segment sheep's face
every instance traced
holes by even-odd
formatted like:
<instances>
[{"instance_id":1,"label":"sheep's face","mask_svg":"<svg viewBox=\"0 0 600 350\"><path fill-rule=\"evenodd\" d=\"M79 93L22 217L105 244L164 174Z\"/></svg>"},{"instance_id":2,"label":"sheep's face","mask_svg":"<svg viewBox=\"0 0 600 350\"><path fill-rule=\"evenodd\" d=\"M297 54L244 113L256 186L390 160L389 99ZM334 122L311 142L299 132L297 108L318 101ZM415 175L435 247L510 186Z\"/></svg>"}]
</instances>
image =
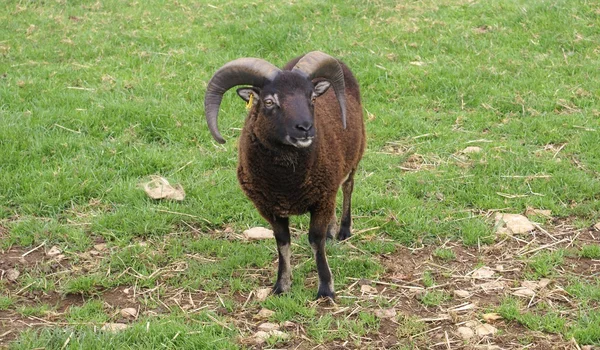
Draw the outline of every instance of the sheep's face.
<instances>
[{"instance_id":1,"label":"sheep's face","mask_svg":"<svg viewBox=\"0 0 600 350\"><path fill-rule=\"evenodd\" d=\"M315 136L314 115L314 105L316 98L325 93L330 86L329 81L320 81L313 84L307 77L295 72L287 71L282 71L274 80L260 89L255 87L249 88L241 88L237 90L239 96L247 102L255 104L259 110L257 123L260 129L256 136L266 139L263 141L274 142L298 148L310 147Z\"/></svg>"}]
</instances>

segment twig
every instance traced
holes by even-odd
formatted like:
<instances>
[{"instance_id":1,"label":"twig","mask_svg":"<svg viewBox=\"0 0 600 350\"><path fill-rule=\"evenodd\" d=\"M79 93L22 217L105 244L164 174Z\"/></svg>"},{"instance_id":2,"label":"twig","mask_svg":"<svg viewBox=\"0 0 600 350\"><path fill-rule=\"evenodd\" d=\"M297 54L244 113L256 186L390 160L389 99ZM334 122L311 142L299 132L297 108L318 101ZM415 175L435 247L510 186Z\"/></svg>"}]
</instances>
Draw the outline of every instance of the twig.
<instances>
[{"instance_id":1,"label":"twig","mask_svg":"<svg viewBox=\"0 0 600 350\"><path fill-rule=\"evenodd\" d=\"M411 337L414 338L415 338L421 335L423 335L437 330L443 327L439 326L425 331L424 331L413 336Z\"/></svg>"},{"instance_id":2,"label":"twig","mask_svg":"<svg viewBox=\"0 0 600 350\"><path fill-rule=\"evenodd\" d=\"M436 137L439 135L436 133L429 133L425 134L412 137L414 138L412 139L417 139L427 137L434 136L432 137Z\"/></svg>"},{"instance_id":3,"label":"twig","mask_svg":"<svg viewBox=\"0 0 600 350\"><path fill-rule=\"evenodd\" d=\"M69 336L65 341L62 347L61 346L61 350L65 349L74 334L74 332L71 332Z\"/></svg>"},{"instance_id":4,"label":"twig","mask_svg":"<svg viewBox=\"0 0 600 350\"><path fill-rule=\"evenodd\" d=\"M37 250L42 247L46 244L46 241L43 242L38 246L22 254L22 257L24 257Z\"/></svg>"},{"instance_id":5,"label":"twig","mask_svg":"<svg viewBox=\"0 0 600 350\"><path fill-rule=\"evenodd\" d=\"M408 289L415 290L413 289L420 290L424 290L425 288L417 286L412 286L402 285L391 283L373 280L370 281L376 284L390 286L399 288ZM357 278L348 277L348 279L355 280L360 280Z\"/></svg>"},{"instance_id":6,"label":"twig","mask_svg":"<svg viewBox=\"0 0 600 350\"><path fill-rule=\"evenodd\" d=\"M232 329L222 322L217 319L211 315L209 313L204 314L209 317L212 320L221 326L231 331L232 331Z\"/></svg>"},{"instance_id":7,"label":"twig","mask_svg":"<svg viewBox=\"0 0 600 350\"><path fill-rule=\"evenodd\" d=\"M67 87L67 89L79 90L90 91L95 91L95 89L93 88L76 87Z\"/></svg>"},{"instance_id":8,"label":"twig","mask_svg":"<svg viewBox=\"0 0 600 350\"><path fill-rule=\"evenodd\" d=\"M71 129L55 123L54 126L58 127L65 130L78 134L81 134L81 132L76 130Z\"/></svg>"},{"instance_id":9,"label":"twig","mask_svg":"<svg viewBox=\"0 0 600 350\"><path fill-rule=\"evenodd\" d=\"M555 159L558 154L568 143L563 143L565 144L562 144L559 148L554 154L552 158L553 159Z\"/></svg>"},{"instance_id":10,"label":"twig","mask_svg":"<svg viewBox=\"0 0 600 350\"><path fill-rule=\"evenodd\" d=\"M547 231L544 229L538 224L534 222L532 222L533 225L542 232L546 234L548 236L553 240L555 241L558 240Z\"/></svg>"},{"instance_id":11,"label":"twig","mask_svg":"<svg viewBox=\"0 0 600 350\"><path fill-rule=\"evenodd\" d=\"M554 246L558 244L563 243L568 241L570 240L566 238L559 241L549 244L541 246L532 250L523 252L522 255L529 254Z\"/></svg>"},{"instance_id":12,"label":"twig","mask_svg":"<svg viewBox=\"0 0 600 350\"><path fill-rule=\"evenodd\" d=\"M177 173L185 168L194 162L193 160L191 161L190 161L175 171L173 174Z\"/></svg>"},{"instance_id":13,"label":"twig","mask_svg":"<svg viewBox=\"0 0 600 350\"><path fill-rule=\"evenodd\" d=\"M539 178L551 178L552 176L553 175L548 175L542 174L544 175L503 175L499 177L504 178L524 178L528 179Z\"/></svg>"}]
</instances>

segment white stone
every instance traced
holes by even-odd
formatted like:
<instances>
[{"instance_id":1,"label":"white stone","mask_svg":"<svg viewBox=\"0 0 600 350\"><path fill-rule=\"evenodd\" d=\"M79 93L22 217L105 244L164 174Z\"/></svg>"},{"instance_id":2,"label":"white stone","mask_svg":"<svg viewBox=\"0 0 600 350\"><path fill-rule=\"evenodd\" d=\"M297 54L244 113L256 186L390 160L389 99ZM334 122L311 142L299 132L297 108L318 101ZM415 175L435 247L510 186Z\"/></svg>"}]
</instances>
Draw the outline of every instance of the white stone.
<instances>
[{"instance_id":1,"label":"white stone","mask_svg":"<svg viewBox=\"0 0 600 350\"><path fill-rule=\"evenodd\" d=\"M133 319L137 318L138 312L138 310L134 308L125 308L120 311L121 316L122 316L126 318L133 318Z\"/></svg>"},{"instance_id":2,"label":"white stone","mask_svg":"<svg viewBox=\"0 0 600 350\"><path fill-rule=\"evenodd\" d=\"M380 318L392 318L396 316L396 310L392 308L388 309L379 309L375 311L375 315Z\"/></svg>"},{"instance_id":3,"label":"white stone","mask_svg":"<svg viewBox=\"0 0 600 350\"><path fill-rule=\"evenodd\" d=\"M46 255L49 256L55 256L61 254L61 250L56 246L52 246L49 251L46 252Z\"/></svg>"},{"instance_id":4,"label":"white stone","mask_svg":"<svg viewBox=\"0 0 600 350\"><path fill-rule=\"evenodd\" d=\"M482 149L481 147L473 146L468 146L461 152L465 154L475 153L479 153L483 150Z\"/></svg>"},{"instance_id":5,"label":"white stone","mask_svg":"<svg viewBox=\"0 0 600 350\"><path fill-rule=\"evenodd\" d=\"M270 239L274 238L273 231L269 229L261 227L255 227L244 231L243 234L246 239L253 240L259 240Z\"/></svg>"},{"instance_id":6,"label":"white stone","mask_svg":"<svg viewBox=\"0 0 600 350\"><path fill-rule=\"evenodd\" d=\"M535 226L524 216L520 214L515 214L497 213L495 217L497 228L498 226L497 233L521 234L526 233L534 230Z\"/></svg>"},{"instance_id":7,"label":"white stone","mask_svg":"<svg viewBox=\"0 0 600 350\"><path fill-rule=\"evenodd\" d=\"M461 339L466 340L470 339L473 337L475 333L474 332L471 328L467 327L458 327L457 332Z\"/></svg>"},{"instance_id":8,"label":"white stone","mask_svg":"<svg viewBox=\"0 0 600 350\"><path fill-rule=\"evenodd\" d=\"M497 333L497 329L493 326L488 324L480 324L476 329L476 334L480 337L488 336Z\"/></svg>"},{"instance_id":9,"label":"white stone","mask_svg":"<svg viewBox=\"0 0 600 350\"><path fill-rule=\"evenodd\" d=\"M11 282L13 282L17 280L20 275L20 273L18 270L14 269L8 269L6 272L6 279Z\"/></svg>"}]
</instances>

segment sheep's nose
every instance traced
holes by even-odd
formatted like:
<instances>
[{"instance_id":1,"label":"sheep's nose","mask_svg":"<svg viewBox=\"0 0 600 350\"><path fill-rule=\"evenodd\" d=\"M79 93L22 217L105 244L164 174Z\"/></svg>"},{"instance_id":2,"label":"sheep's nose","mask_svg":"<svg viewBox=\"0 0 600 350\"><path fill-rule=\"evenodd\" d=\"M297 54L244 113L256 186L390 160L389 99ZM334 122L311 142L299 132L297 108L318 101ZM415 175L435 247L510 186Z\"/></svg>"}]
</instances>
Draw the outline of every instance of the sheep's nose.
<instances>
[{"instance_id":1,"label":"sheep's nose","mask_svg":"<svg viewBox=\"0 0 600 350\"><path fill-rule=\"evenodd\" d=\"M313 125L313 124L307 121L300 124L297 124L296 127L298 130L307 132L312 129Z\"/></svg>"}]
</instances>

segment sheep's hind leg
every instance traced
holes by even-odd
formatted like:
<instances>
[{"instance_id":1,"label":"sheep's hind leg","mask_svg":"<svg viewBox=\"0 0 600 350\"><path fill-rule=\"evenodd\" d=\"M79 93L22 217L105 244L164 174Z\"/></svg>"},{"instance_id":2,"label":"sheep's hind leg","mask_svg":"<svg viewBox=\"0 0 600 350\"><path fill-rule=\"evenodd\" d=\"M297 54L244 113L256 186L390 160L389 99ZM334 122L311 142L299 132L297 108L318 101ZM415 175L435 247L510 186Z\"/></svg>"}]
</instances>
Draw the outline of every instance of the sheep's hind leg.
<instances>
[{"instance_id":1,"label":"sheep's hind leg","mask_svg":"<svg viewBox=\"0 0 600 350\"><path fill-rule=\"evenodd\" d=\"M339 241L347 239L351 236L351 225L352 221L351 216L351 199L353 190L355 170L352 170L347 179L342 185L343 198L342 217L341 221L340 230L337 237Z\"/></svg>"},{"instance_id":2,"label":"sheep's hind leg","mask_svg":"<svg viewBox=\"0 0 600 350\"><path fill-rule=\"evenodd\" d=\"M278 273L277 280L273 289L273 294L280 294L289 290L291 286L291 267L290 263L291 251L290 245L291 241L289 229L289 219L287 218L276 217L271 223L277 243L278 251Z\"/></svg>"},{"instance_id":3,"label":"sheep's hind leg","mask_svg":"<svg viewBox=\"0 0 600 350\"><path fill-rule=\"evenodd\" d=\"M335 297L332 274L328 265L325 248L327 229L332 215L323 215L326 213L311 212L311 219L309 231L309 242L313 250L318 272L319 284L317 298L321 298L328 297L333 299Z\"/></svg>"},{"instance_id":4,"label":"sheep's hind leg","mask_svg":"<svg viewBox=\"0 0 600 350\"><path fill-rule=\"evenodd\" d=\"M337 221L337 217L334 213L332 218L327 228L327 239L333 239L336 233L338 228Z\"/></svg>"}]
</instances>

